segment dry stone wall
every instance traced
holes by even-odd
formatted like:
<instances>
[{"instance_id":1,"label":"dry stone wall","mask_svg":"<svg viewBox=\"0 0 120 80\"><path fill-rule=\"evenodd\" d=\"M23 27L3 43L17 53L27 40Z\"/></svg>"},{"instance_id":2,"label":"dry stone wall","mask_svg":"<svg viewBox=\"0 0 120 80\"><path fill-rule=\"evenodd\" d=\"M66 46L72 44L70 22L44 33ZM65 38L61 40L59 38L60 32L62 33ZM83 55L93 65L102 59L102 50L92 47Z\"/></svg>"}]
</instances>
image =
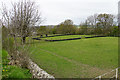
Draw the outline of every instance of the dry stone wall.
<instances>
[{"instance_id":1,"label":"dry stone wall","mask_svg":"<svg viewBox=\"0 0 120 80\"><path fill-rule=\"evenodd\" d=\"M29 60L29 64L30 63L28 67L29 68L31 73L33 74L33 78L38 78L36 79L45 78L52 80L55 80L55 77L49 74L38 66L38 65L33 62L31 61L33 60Z\"/></svg>"}]
</instances>

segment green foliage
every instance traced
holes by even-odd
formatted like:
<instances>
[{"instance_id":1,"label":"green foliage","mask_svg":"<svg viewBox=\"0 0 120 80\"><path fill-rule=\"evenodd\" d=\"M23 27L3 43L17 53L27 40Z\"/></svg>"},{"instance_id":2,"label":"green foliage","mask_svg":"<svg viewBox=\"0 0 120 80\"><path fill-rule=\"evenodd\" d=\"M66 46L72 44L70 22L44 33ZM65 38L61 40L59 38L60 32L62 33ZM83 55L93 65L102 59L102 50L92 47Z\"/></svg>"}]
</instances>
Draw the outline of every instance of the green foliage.
<instances>
[{"instance_id":1,"label":"green foliage","mask_svg":"<svg viewBox=\"0 0 120 80\"><path fill-rule=\"evenodd\" d=\"M87 35L94 35L92 34L97 35L112 36L113 36L117 35L117 31L116 30L118 29L112 29L112 26L113 28L115 24L114 23L115 19L114 21L115 17L113 16L115 15L109 14L103 13L105 14L94 14L93 16L89 16L86 21L80 24L80 28L78 28L74 25L72 20L68 19L56 26L53 27L55 28L45 28L45 26L41 26L41 29L38 31L42 34L57 34L55 33L60 34L79 34L84 35L82 34Z\"/></svg>"},{"instance_id":2,"label":"green foliage","mask_svg":"<svg viewBox=\"0 0 120 80\"><path fill-rule=\"evenodd\" d=\"M80 34L80 28L76 28L75 34L78 34L76 35Z\"/></svg>"},{"instance_id":3,"label":"green foliage","mask_svg":"<svg viewBox=\"0 0 120 80\"><path fill-rule=\"evenodd\" d=\"M6 50L2 50L2 68L3 66L2 72L2 76L3 80L5 78L31 78L32 75L30 73L28 69L23 69L17 66L9 65L8 64L9 60L7 59L9 56Z\"/></svg>"},{"instance_id":4,"label":"green foliage","mask_svg":"<svg viewBox=\"0 0 120 80\"><path fill-rule=\"evenodd\" d=\"M16 47L18 46L14 45L19 43L18 41L16 44L14 39L9 32L8 28L7 28L3 26L2 29L2 48L6 50L8 53L10 57L11 55L12 59L15 59L19 58L15 56L17 56L16 51ZM16 40L17 42L17 37Z\"/></svg>"},{"instance_id":5,"label":"green foliage","mask_svg":"<svg viewBox=\"0 0 120 80\"><path fill-rule=\"evenodd\" d=\"M119 31L118 26L113 26L111 29L111 35L114 36L118 36L119 35Z\"/></svg>"},{"instance_id":6,"label":"green foliage","mask_svg":"<svg viewBox=\"0 0 120 80\"><path fill-rule=\"evenodd\" d=\"M52 33L50 34L56 34L57 32L57 26L54 26L54 28L52 28Z\"/></svg>"},{"instance_id":7,"label":"green foliage","mask_svg":"<svg viewBox=\"0 0 120 80\"><path fill-rule=\"evenodd\" d=\"M75 34L76 28L73 24L72 20L68 20L70 19L66 20L59 25L58 24L57 32L60 34Z\"/></svg>"},{"instance_id":8,"label":"green foliage","mask_svg":"<svg viewBox=\"0 0 120 80\"><path fill-rule=\"evenodd\" d=\"M7 49L8 43L7 39L8 35L8 30L4 25L2 28L2 48Z\"/></svg>"},{"instance_id":9,"label":"green foliage","mask_svg":"<svg viewBox=\"0 0 120 80\"><path fill-rule=\"evenodd\" d=\"M7 51L6 50L2 50L2 60L5 59L7 59L8 55Z\"/></svg>"},{"instance_id":10,"label":"green foliage","mask_svg":"<svg viewBox=\"0 0 120 80\"><path fill-rule=\"evenodd\" d=\"M38 33L42 35L47 33L47 31L45 30L47 30L46 26L40 26L39 30L38 28Z\"/></svg>"},{"instance_id":11,"label":"green foliage","mask_svg":"<svg viewBox=\"0 0 120 80\"><path fill-rule=\"evenodd\" d=\"M8 52L11 54L14 50L14 45L13 38L10 37L10 35L8 35L9 33L8 27L7 29L4 25L2 28L2 48L6 50L10 50Z\"/></svg>"},{"instance_id":12,"label":"green foliage","mask_svg":"<svg viewBox=\"0 0 120 80\"><path fill-rule=\"evenodd\" d=\"M102 34L107 35L110 33L110 30L113 25L114 16L110 14L99 14L97 18L97 27L100 29L98 30L103 29L101 32Z\"/></svg>"},{"instance_id":13,"label":"green foliage","mask_svg":"<svg viewBox=\"0 0 120 80\"><path fill-rule=\"evenodd\" d=\"M81 27L80 25L80 34L87 34L87 26L86 25L82 25Z\"/></svg>"},{"instance_id":14,"label":"green foliage","mask_svg":"<svg viewBox=\"0 0 120 80\"><path fill-rule=\"evenodd\" d=\"M7 51L6 50L2 50L2 64L6 65L7 63L8 65L9 60L7 59L9 56Z\"/></svg>"},{"instance_id":15,"label":"green foliage","mask_svg":"<svg viewBox=\"0 0 120 80\"><path fill-rule=\"evenodd\" d=\"M112 28L114 24L114 19L115 19L114 15L110 14L105 14L107 13L103 14L95 14L91 16L90 15L84 23L82 23L82 26L80 23L81 28L80 29L80 33L83 34L92 34L101 35L105 35L106 36L111 35L111 31L112 32L113 32L112 35L114 32L112 30L115 30L113 29Z\"/></svg>"},{"instance_id":16,"label":"green foliage","mask_svg":"<svg viewBox=\"0 0 120 80\"><path fill-rule=\"evenodd\" d=\"M101 35L103 31L103 29L99 27L98 27L94 29L94 33L97 35Z\"/></svg>"},{"instance_id":17,"label":"green foliage","mask_svg":"<svg viewBox=\"0 0 120 80\"><path fill-rule=\"evenodd\" d=\"M8 37L4 39L2 39L2 45L3 49L7 50L9 55L12 56L14 55L15 57L15 48L14 44L13 40L14 42L13 38Z\"/></svg>"},{"instance_id":18,"label":"green foliage","mask_svg":"<svg viewBox=\"0 0 120 80\"><path fill-rule=\"evenodd\" d=\"M3 65L2 76L4 78L31 78L32 75L30 74L29 70L20 68L20 67L15 66L5 65L4 67Z\"/></svg>"}]
</instances>

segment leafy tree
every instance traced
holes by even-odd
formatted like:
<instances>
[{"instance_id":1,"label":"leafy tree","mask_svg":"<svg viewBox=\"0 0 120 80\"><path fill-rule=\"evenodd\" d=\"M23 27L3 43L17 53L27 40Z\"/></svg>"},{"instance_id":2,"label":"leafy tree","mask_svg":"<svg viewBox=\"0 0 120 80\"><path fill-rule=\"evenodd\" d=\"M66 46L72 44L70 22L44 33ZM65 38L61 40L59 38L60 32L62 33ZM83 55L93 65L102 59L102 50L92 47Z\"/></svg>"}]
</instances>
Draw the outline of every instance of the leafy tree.
<instances>
[{"instance_id":1,"label":"leafy tree","mask_svg":"<svg viewBox=\"0 0 120 80\"><path fill-rule=\"evenodd\" d=\"M88 26L87 33L87 34L91 34L104 35L110 35L112 31L111 32L111 28L113 31L112 27L116 24L116 17L114 15L110 14L96 14L89 16L86 21L87 23L87 28ZM82 34L84 32L82 29Z\"/></svg>"},{"instance_id":2,"label":"leafy tree","mask_svg":"<svg viewBox=\"0 0 120 80\"><path fill-rule=\"evenodd\" d=\"M110 35L114 36L118 36L119 32L118 34L119 31L118 26L113 26L111 29L111 34Z\"/></svg>"},{"instance_id":3,"label":"leafy tree","mask_svg":"<svg viewBox=\"0 0 120 80\"><path fill-rule=\"evenodd\" d=\"M46 34L46 26L40 26L39 30L38 28L38 33L41 34L41 35Z\"/></svg>"},{"instance_id":4,"label":"leafy tree","mask_svg":"<svg viewBox=\"0 0 120 80\"><path fill-rule=\"evenodd\" d=\"M88 26L86 25L88 25L86 20L85 22L80 24L80 34L87 34Z\"/></svg>"},{"instance_id":5,"label":"leafy tree","mask_svg":"<svg viewBox=\"0 0 120 80\"><path fill-rule=\"evenodd\" d=\"M114 22L114 18L116 18L112 15L110 14L99 14L97 18L97 28L102 28L103 29L102 32L105 36L106 35L110 33L110 28L113 26Z\"/></svg>"},{"instance_id":6,"label":"leafy tree","mask_svg":"<svg viewBox=\"0 0 120 80\"><path fill-rule=\"evenodd\" d=\"M52 29L51 35L52 34L57 34L57 26L54 26Z\"/></svg>"},{"instance_id":7,"label":"leafy tree","mask_svg":"<svg viewBox=\"0 0 120 80\"><path fill-rule=\"evenodd\" d=\"M69 20L66 20L59 25L58 26L57 32L61 34L75 34L75 30L76 32L75 28L76 29L74 25L73 26L73 21L68 19Z\"/></svg>"}]
</instances>

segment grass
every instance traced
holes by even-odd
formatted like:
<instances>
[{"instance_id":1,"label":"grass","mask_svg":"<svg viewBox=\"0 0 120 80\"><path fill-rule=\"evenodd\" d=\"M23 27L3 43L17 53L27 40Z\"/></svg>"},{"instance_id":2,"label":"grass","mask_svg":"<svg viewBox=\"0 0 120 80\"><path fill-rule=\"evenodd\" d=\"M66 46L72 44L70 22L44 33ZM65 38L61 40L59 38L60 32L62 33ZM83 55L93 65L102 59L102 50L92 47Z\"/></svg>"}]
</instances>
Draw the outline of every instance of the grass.
<instances>
[{"instance_id":1,"label":"grass","mask_svg":"<svg viewBox=\"0 0 120 80\"><path fill-rule=\"evenodd\" d=\"M2 50L2 68L3 66L2 72L2 76L3 80L5 78L21 78L19 79L26 78L31 78L32 76L29 71L28 69L24 69L14 65L8 65L9 60L7 59L9 56L6 50Z\"/></svg>"},{"instance_id":2,"label":"grass","mask_svg":"<svg viewBox=\"0 0 120 80\"><path fill-rule=\"evenodd\" d=\"M118 66L118 38L116 37L101 37L103 38L98 38L84 39L67 41L55 42L48 42L40 41L42 42L32 44L29 48L30 55L33 61L35 62L42 68L57 78L90 78L95 77L104 73L110 71ZM64 36L68 38L72 37L70 36ZM53 37L57 39L58 39L58 35L57 37ZM76 37L76 36L77 35L73 36ZM79 36L78 34L77 37Z\"/></svg>"},{"instance_id":3,"label":"grass","mask_svg":"<svg viewBox=\"0 0 120 80\"><path fill-rule=\"evenodd\" d=\"M79 37L84 38L86 36L87 37L92 35L64 35L66 36L62 36L50 37L46 37L41 39L53 40L65 39L74 38L81 38Z\"/></svg>"}]
</instances>

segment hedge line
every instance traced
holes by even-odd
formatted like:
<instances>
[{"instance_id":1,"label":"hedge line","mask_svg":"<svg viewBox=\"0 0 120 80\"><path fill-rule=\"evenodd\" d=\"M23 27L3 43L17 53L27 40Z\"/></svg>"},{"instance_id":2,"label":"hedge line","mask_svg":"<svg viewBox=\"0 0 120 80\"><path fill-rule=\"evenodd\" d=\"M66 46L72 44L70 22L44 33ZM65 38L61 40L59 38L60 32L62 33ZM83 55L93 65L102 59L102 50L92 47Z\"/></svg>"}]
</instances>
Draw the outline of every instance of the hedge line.
<instances>
[{"instance_id":1,"label":"hedge line","mask_svg":"<svg viewBox=\"0 0 120 80\"><path fill-rule=\"evenodd\" d=\"M52 42L57 41L63 41L70 40L74 40L81 39L81 37L79 38L73 38L65 39L53 40L49 40L45 39L45 41L48 41ZM89 38L102 37L108 37L106 36L91 36L90 37L86 37L84 38Z\"/></svg>"},{"instance_id":2,"label":"hedge line","mask_svg":"<svg viewBox=\"0 0 120 80\"><path fill-rule=\"evenodd\" d=\"M51 41L49 42L59 41L63 41L70 40L74 40L81 39L81 37L79 38L73 38L65 39L53 40L46 40L45 38L45 41Z\"/></svg>"},{"instance_id":3,"label":"hedge line","mask_svg":"<svg viewBox=\"0 0 120 80\"><path fill-rule=\"evenodd\" d=\"M81 39L81 37L79 38L73 38L65 39L53 40L49 40L45 39L45 41L51 41L49 42L58 41L63 41L70 40L74 40ZM89 38L102 37L108 37L106 36L91 36L90 37L86 37L84 38ZM69 35L73 35L71 34L65 34L63 35L59 35L51 36L47 36L49 37L62 36ZM42 40L39 38L31 38L37 40Z\"/></svg>"},{"instance_id":4,"label":"hedge line","mask_svg":"<svg viewBox=\"0 0 120 80\"><path fill-rule=\"evenodd\" d=\"M40 40L42 39L36 38L31 38L36 40Z\"/></svg>"},{"instance_id":5,"label":"hedge line","mask_svg":"<svg viewBox=\"0 0 120 80\"><path fill-rule=\"evenodd\" d=\"M75 35L73 34L62 34L58 35L48 36L46 37L50 37L61 36L71 35ZM45 37L37 37L40 38L47 38Z\"/></svg>"},{"instance_id":6,"label":"hedge line","mask_svg":"<svg viewBox=\"0 0 120 80\"><path fill-rule=\"evenodd\" d=\"M106 36L91 36L89 37L84 37L86 38L90 38L101 37L108 37Z\"/></svg>"}]
</instances>

